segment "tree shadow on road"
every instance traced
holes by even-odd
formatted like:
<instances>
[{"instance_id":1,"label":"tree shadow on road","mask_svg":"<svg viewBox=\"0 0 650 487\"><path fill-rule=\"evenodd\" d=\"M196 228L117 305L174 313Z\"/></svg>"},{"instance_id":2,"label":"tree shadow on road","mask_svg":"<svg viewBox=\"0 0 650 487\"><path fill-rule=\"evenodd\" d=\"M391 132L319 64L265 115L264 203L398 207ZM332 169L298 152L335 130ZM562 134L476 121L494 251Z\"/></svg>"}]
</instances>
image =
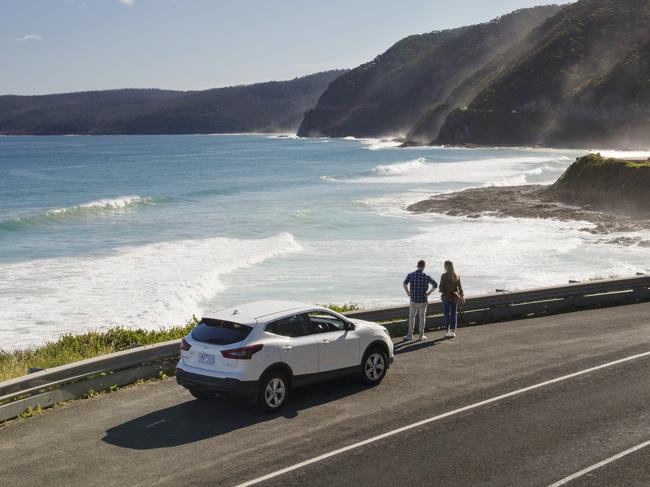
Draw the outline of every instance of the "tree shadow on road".
<instances>
[{"instance_id":1,"label":"tree shadow on road","mask_svg":"<svg viewBox=\"0 0 650 487\"><path fill-rule=\"evenodd\" d=\"M280 417L291 418L296 417L300 411L367 390L368 386L361 384L357 377L347 377L314 385L303 387L296 390L283 410L272 414L264 413L254 405L238 398L219 397L211 401L192 400L150 413L109 429L101 440L107 443L125 448L144 450L171 447L203 440Z\"/></svg>"}]
</instances>

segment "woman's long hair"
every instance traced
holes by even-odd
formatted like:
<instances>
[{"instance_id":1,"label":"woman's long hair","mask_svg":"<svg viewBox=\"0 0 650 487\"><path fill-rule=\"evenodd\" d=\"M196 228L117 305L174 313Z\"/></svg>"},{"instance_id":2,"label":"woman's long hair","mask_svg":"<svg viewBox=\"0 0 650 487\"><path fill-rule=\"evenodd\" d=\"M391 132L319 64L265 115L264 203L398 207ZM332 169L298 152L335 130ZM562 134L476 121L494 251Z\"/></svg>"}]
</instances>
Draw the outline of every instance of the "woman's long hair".
<instances>
[{"instance_id":1,"label":"woman's long hair","mask_svg":"<svg viewBox=\"0 0 650 487\"><path fill-rule=\"evenodd\" d=\"M453 284L459 281L459 277L454 268L454 265L452 261L448 260L444 262L445 275L446 273L450 278Z\"/></svg>"}]
</instances>

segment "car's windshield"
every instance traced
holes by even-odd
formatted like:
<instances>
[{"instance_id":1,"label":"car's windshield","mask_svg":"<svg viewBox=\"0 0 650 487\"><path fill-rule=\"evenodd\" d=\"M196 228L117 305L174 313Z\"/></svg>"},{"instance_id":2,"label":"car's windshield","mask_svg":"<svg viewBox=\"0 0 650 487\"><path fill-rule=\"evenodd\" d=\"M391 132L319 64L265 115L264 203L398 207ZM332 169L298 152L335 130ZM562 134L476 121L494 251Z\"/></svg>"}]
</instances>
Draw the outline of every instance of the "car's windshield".
<instances>
[{"instance_id":1,"label":"car's windshield","mask_svg":"<svg viewBox=\"0 0 650 487\"><path fill-rule=\"evenodd\" d=\"M192 338L197 341L212 344L225 345L239 342L243 340L251 333L253 327L223 320L203 318L199 324L194 329L191 333Z\"/></svg>"}]
</instances>

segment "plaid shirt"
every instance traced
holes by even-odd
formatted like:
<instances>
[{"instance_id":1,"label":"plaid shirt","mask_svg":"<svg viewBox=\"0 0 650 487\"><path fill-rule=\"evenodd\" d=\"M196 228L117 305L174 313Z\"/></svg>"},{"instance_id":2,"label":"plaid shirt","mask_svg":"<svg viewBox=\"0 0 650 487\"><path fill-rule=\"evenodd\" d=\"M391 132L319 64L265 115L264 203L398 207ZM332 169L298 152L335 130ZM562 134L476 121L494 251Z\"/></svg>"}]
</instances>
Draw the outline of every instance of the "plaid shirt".
<instances>
[{"instance_id":1,"label":"plaid shirt","mask_svg":"<svg viewBox=\"0 0 650 487\"><path fill-rule=\"evenodd\" d=\"M427 302L427 292L429 284L433 285L433 289L437 288L437 284L435 280L428 275L418 269L418 270L408 274L404 280L404 284L410 284L411 301L415 303L422 303Z\"/></svg>"}]
</instances>

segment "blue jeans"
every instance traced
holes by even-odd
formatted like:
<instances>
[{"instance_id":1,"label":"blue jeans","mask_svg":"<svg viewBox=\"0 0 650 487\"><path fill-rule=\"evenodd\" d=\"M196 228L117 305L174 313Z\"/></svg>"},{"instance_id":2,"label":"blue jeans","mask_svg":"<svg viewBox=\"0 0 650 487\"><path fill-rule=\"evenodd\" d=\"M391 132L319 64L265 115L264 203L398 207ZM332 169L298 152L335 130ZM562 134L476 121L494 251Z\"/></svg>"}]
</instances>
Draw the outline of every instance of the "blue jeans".
<instances>
[{"instance_id":1,"label":"blue jeans","mask_svg":"<svg viewBox=\"0 0 650 487\"><path fill-rule=\"evenodd\" d=\"M448 299L443 299L443 310L447 329L456 330L458 322L458 304Z\"/></svg>"}]
</instances>

